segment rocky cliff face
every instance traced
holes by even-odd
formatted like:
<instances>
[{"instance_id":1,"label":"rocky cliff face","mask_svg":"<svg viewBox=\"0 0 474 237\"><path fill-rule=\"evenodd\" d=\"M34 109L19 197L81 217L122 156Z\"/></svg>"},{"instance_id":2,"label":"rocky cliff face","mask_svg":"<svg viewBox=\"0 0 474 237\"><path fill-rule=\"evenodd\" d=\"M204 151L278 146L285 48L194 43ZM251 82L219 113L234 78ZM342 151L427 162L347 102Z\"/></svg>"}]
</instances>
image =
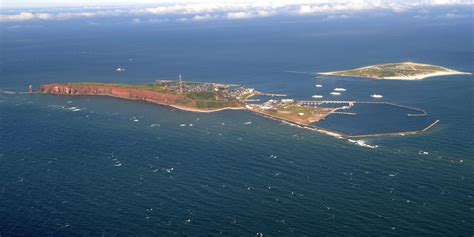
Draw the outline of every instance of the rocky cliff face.
<instances>
[{"instance_id":1,"label":"rocky cliff face","mask_svg":"<svg viewBox=\"0 0 474 237\"><path fill-rule=\"evenodd\" d=\"M51 84L49 85L41 85L40 90L41 93L55 94L60 95L105 95L120 98L135 100L142 100L155 103L166 105L175 105L179 99L183 99L185 97L183 95L162 93L155 91L134 89L122 87L109 86L95 85L84 85L62 84Z\"/></svg>"}]
</instances>

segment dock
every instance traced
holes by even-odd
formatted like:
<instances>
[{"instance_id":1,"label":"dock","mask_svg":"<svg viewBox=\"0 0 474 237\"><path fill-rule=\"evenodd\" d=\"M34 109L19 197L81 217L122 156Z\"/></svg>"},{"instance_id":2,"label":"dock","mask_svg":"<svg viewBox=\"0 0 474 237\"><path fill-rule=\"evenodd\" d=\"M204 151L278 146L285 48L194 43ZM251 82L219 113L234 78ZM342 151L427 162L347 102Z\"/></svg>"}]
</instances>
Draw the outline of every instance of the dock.
<instances>
[{"instance_id":1,"label":"dock","mask_svg":"<svg viewBox=\"0 0 474 237\"><path fill-rule=\"evenodd\" d=\"M332 112L332 114L348 115L354 116L358 114L357 113L349 112L343 112L335 111L337 112Z\"/></svg>"},{"instance_id":2,"label":"dock","mask_svg":"<svg viewBox=\"0 0 474 237\"><path fill-rule=\"evenodd\" d=\"M261 93L257 95L259 96L263 96L276 97L284 97L288 96L286 94L270 93Z\"/></svg>"}]
</instances>

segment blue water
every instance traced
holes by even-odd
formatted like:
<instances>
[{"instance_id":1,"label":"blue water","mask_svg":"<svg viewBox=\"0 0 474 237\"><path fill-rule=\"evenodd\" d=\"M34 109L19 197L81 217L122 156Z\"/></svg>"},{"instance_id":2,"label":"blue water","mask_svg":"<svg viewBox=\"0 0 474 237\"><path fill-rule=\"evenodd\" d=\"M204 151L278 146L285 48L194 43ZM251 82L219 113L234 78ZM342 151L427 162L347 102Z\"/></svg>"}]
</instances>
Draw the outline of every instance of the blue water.
<instances>
[{"instance_id":1,"label":"blue water","mask_svg":"<svg viewBox=\"0 0 474 237\"><path fill-rule=\"evenodd\" d=\"M356 103L352 108L345 110L340 110L340 112L354 113L355 115L333 114L321 121L314 123L316 126L332 130L341 132L348 135L364 135L390 133L394 133L416 131L421 131L436 121L429 114L425 116L408 116L408 114L412 114L416 115L423 114L423 112L417 109L407 108L389 104L370 104Z\"/></svg>"},{"instance_id":2,"label":"blue water","mask_svg":"<svg viewBox=\"0 0 474 237\"><path fill-rule=\"evenodd\" d=\"M280 19L278 23L262 21L251 25L237 22L148 26L107 24L89 27L78 23L47 22L43 27L5 27L3 32L0 89L24 92L28 85L56 82L87 81L138 83L174 78L181 73L186 80L241 83L265 92L284 93L296 99L310 99L313 94L328 94L335 86L349 89L338 99L370 101L369 95L375 92L385 95L383 100L427 110L430 119L440 119L440 124L426 134L414 136L367 139L367 143L379 146L375 149L360 147L346 141L271 120L247 112L229 111L207 114L189 113L148 103L104 97L73 97L33 94L0 94L0 235L38 235L42 236L95 235L239 235L252 236L260 232L267 236L297 235L414 235L469 236L474 233L474 214L473 83L472 76L435 77L422 81L378 81L349 78L315 78L311 75L284 72L288 70L311 72L341 70L365 65L406 60L440 65L463 71L473 71L472 26L469 20L452 25L411 22L383 19L377 24L356 20L350 24L288 19ZM371 129L371 126L353 127L360 120L346 120L348 116L338 123L348 129ZM128 70L118 75L113 69L123 66ZM371 123L381 123L368 114ZM314 84L323 84L323 88L315 88Z\"/></svg>"}]
</instances>

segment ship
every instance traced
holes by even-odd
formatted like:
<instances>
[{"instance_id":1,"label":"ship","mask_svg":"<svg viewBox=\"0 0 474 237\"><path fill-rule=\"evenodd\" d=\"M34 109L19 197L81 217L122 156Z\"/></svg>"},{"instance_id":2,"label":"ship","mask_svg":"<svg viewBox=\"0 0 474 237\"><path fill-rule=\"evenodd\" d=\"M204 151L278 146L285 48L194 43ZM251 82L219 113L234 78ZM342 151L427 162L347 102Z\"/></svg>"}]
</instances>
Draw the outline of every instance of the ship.
<instances>
[{"instance_id":1,"label":"ship","mask_svg":"<svg viewBox=\"0 0 474 237\"><path fill-rule=\"evenodd\" d=\"M316 84L315 86L319 88L324 87L320 84Z\"/></svg>"},{"instance_id":2,"label":"ship","mask_svg":"<svg viewBox=\"0 0 474 237\"><path fill-rule=\"evenodd\" d=\"M117 72L124 72L125 70L125 68L119 67L114 70Z\"/></svg>"},{"instance_id":3,"label":"ship","mask_svg":"<svg viewBox=\"0 0 474 237\"><path fill-rule=\"evenodd\" d=\"M321 95L314 95L311 97L316 98L323 98L323 96Z\"/></svg>"},{"instance_id":4,"label":"ship","mask_svg":"<svg viewBox=\"0 0 474 237\"><path fill-rule=\"evenodd\" d=\"M335 88L334 91L343 92L347 90L344 88Z\"/></svg>"},{"instance_id":5,"label":"ship","mask_svg":"<svg viewBox=\"0 0 474 237\"><path fill-rule=\"evenodd\" d=\"M329 94L336 96L338 96L342 94L338 92L337 92L332 92Z\"/></svg>"},{"instance_id":6,"label":"ship","mask_svg":"<svg viewBox=\"0 0 474 237\"><path fill-rule=\"evenodd\" d=\"M377 94L373 94L371 95L370 96L370 97L375 98L383 98L383 95Z\"/></svg>"}]
</instances>

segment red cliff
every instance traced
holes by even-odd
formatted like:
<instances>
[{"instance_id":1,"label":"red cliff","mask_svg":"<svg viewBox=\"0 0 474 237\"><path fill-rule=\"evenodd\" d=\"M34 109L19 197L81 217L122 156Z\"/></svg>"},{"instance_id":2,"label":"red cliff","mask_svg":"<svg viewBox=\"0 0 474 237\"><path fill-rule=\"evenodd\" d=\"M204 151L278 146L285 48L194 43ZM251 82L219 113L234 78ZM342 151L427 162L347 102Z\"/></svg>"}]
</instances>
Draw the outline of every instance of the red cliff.
<instances>
[{"instance_id":1,"label":"red cliff","mask_svg":"<svg viewBox=\"0 0 474 237\"><path fill-rule=\"evenodd\" d=\"M51 84L47 85L41 85L40 90L41 93L55 94L60 95L102 95L120 98L135 100L140 100L166 105L177 105L177 100L185 98L184 96L179 94L164 93L156 91L148 90L143 90L123 87L117 86L105 85L83 84Z\"/></svg>"}]
</instances>

